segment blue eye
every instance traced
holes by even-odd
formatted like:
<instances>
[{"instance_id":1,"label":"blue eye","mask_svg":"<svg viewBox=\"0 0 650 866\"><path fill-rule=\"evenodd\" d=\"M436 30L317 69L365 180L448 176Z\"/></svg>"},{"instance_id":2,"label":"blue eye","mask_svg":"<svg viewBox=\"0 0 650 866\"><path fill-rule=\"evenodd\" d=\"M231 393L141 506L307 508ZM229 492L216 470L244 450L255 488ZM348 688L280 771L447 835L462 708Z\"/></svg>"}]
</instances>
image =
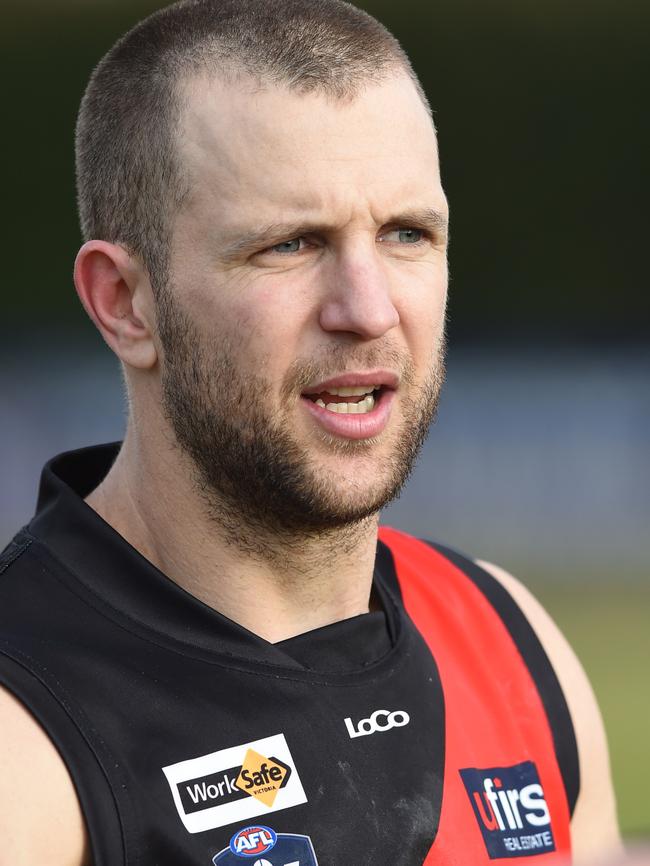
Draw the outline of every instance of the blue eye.
<instances>
[{"instance_id":1,"label":"blue eye","mask_svg":"<svg viewBox=\"0 0 650 866\"><path fill-rule=\"evenodd\" d=\"M290 240L282 242L271 247L272 251L280 253L291 253L298 252L301 248L301 238L295 238Z\"/></svg>"},{"instance_id":2,"label":"blue eye","mask_svg":"<svg viewBox=\"0 0 650 866\"><path fill-rule=\"evenodd\" d=\"M425 236L424 229L407 228L396 228L386 231L378 240L401 245L416 245L421 243Z\"/></svg>"},{"instance_id":3,"label":"blue eye","mask_svg":"<svg viewBox=\"0 0 650 866\"><path fill-rule=\"evenodd\" d=\"M400 243L409 244L419 243L423 236L423 231L418 229L400 229L398 232Z\"/></svg>"}]
</instances>

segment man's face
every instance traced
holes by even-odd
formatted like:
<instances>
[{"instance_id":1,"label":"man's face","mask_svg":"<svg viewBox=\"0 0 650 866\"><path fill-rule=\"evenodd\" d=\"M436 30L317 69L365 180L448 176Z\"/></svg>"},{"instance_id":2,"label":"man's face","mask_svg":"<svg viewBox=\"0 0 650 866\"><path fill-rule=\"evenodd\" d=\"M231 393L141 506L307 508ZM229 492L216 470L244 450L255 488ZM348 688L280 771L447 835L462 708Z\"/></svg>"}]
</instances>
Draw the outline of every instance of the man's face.
<instances>
[{"instance_id":1,"label":"man's face","mask_svg":"<svg viewBox=\"0 0 650 866\"><path fill-rule=\"evenodd\" d=\"M316 531L350 523L374 513L396 495L407 476L433 415L443 375L443 334L447 281L445 220L448 209L439 176L437 146L431 122L407 76L396 75L380 85L370 85L347 103L316 94L301 95L283 87L201 80L188 87L188 107L180 142L180 158L188 166L193 192L175 224L170 283L159 304L163 406L181 448L193 458L202 494L223 519L225 511L263 529Z\"/></svg>"}]
</instances>

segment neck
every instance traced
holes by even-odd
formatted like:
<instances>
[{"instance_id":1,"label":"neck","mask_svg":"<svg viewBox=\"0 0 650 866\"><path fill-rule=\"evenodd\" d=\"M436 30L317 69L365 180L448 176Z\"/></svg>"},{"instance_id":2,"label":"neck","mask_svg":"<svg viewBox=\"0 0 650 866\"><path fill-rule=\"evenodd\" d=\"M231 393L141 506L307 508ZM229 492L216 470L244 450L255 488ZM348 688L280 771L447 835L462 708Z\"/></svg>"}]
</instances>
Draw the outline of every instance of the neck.
<instances>
[{"instance_id":1,"label":"neck","mask_svg":"<svg viewBox=\"0 0 650 866\"><path fill-rule=\"evenodd\" d=\"M192 466L178 448L158 443L155 452L148 448L129 430L118 458L103 482L85 500L97 513L161 571L206 604L261 637L273 643L368 611L376 547L378 515L352 525L320 533L278 535L247 526L229 511L209 510L194 484Z\"/></svg>"}]
</instances>

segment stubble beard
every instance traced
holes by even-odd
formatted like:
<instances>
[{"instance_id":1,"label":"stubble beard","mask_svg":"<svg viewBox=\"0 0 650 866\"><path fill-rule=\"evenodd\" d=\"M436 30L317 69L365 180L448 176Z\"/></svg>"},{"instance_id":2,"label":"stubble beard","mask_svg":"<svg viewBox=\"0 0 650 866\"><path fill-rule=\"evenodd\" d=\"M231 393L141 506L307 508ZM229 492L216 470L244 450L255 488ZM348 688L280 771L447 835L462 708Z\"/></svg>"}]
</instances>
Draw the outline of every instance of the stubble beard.
<instances>
[{"instance_id":1,"label":"stubble beard","mask_svg":"<svg viewBox=\"0 0 650 866\"><path fill-rule=\"evenodd\" d=\"M295 408L303 388L345 370L385 367L402 372L399 395L402 417L391 452L373 463L374 483L369 484L367 474L343 481L329 478L318 465L318 449L304 447L293 434L286 416L276 417L270 412L272 385L261 373L243 375L237 364L237 353L227 339L209 346L187 314L169 296L158 306L159 331L164 353L162 368L162 408L181 451L190 459L194 487L227 541L252 553L262 553L272 539L283 544L299 544L301 538L322 536L334 531L343 537L373 516L398 496L411 472L435 415L444 378L444 337L433 351L429 371L424 383L415 387L412 362L390 347L336 346L317 362L297 360L286 375L282 388L282 405ZM355 453L371 455L378 444L375 440L340 440L323 433L319 447L337 451L343 456Z\"/></svg>"}]
</instances>

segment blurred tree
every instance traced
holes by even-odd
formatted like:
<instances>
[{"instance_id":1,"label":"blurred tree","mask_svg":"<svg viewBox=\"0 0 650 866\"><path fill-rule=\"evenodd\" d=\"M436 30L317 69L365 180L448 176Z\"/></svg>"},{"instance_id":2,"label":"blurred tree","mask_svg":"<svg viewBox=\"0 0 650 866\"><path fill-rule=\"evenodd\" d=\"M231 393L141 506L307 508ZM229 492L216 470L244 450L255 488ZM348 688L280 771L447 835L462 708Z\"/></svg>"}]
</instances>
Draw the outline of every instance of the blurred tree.
<instances>
[{"instance_id":1,"label":"blurred tree","mask_svg":"<svg viewBox=\"0 0 650 866\"><path fill-rule=\"evenodd\" d=\"M443 172L453 214L451 331L455 341L619 342L644 339L650 318L650 303L644 287L649 181L643 164L650 149L650 121L644 108L650 72L650 5L618 0L566 4L557 0L440 0L434 2L367 0L360 4L381 19L403 42L424 82L439 126ZM38 2L5 5L0 13L0 72L5 82L6 164L2 233L6 247L3 272L3 308L14 324L53 321L75 326L84 320L71 287L70 271L79 239L74 200L73 131L78 102L93 65L123 31L160 4L155 2ZM409 155L396 153L396 168Z\"/></svg>"}]
</instances>

